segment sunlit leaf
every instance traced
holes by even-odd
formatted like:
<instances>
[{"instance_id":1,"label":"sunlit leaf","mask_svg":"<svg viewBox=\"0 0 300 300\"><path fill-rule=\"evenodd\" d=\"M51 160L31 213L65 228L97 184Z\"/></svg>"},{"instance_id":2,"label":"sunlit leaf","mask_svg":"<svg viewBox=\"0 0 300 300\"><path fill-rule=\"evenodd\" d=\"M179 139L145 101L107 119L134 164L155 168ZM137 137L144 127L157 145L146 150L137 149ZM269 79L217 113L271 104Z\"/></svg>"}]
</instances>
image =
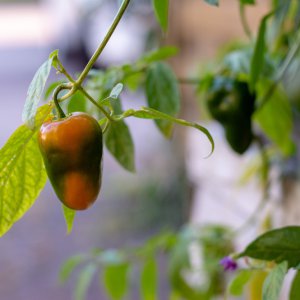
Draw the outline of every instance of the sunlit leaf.
<instances>
[{"instance_id":1,"label":"sunlit leaf","mask_svg":"<svg viewBox=\"0 0 300 300\"><path fill-rule=\"evenodd\" d=\"M22 125L15 131L4 146L0 151L0 232L0 236L6 233L14 223L18 221L29 209L33 204L46 183L47 177L42 158L37 141L37 127L32 132L26 125ZM48 105L44 105L40 110L36 119L36 124L40 124L49 114L52 108Z\"/></svg>"},{"instance_id":2,"label":"sunlit leaf","mask_svg":"<svg viewBox=\"0 0 300 300\"><path fill-rule=\"evenodd\" d=\"M25 124L32 130L35 126L35 117L37 109L39 102L42 98L44 88L47 80L49 76L53 60L53 56L43 63L43 64L38 70L35 74L33 79L29 86L25 103L22 115L22 119Z\"/></svg>"},{"instance_id":3,"label":"sunlit leaf","mask_svg":"<svg viewBox=\"0 0 300 300\"><path fill-rule=\"evenodd\" d=\"M114 300L119 300L121 299L127 294L129 285L128 278L129 264L125 263L122 264L114 264L105 266L103 276L104 286L108 295Z\"/></svg>"},{"instance_id":4,"label":"sunlit leaf","mask_svg":"<svg viewBox=\"0 0 300 300\"><path fill-rule=\"evenodd\" d=\"M143 267L141 274L141 287L140 285L141 293L141 299L146 300L153 300L157 299L158 278L157 262L156 264L155 258L151 258L146 261Z\"/></svg>"},{"instance_id":5,"label":"sunlit leaf","mask_svg":"<svg viewBox=\"0 0 300 300\"><path fill-rule=\"evenodd\" d=\"M242 295L245 285L248 283L252 275L252 271L250 270L240 270L231 282L229 286L228 290L231 295L238 296Z\"/></svg>"},{"instance_id":6,"label":"sunlit leaf","mask_svg":"<svg viewBox=\"0 0 300 300\"><path fill-rule=\"evenodd\" d=\"M74 220L76 213L77 212L69 208L64 205L62 205L63 211L64 216L67 228L67 232L68 234L71 233L73 226Z\"/></svg>"},{"instance_id":7,"label":"sunlit leaf","mask_svg":"<svg viewBox=\"0 0 300 300\"><path fill-rule=\"evenodd\" d=\"M116 99L119 97L123 89L123 85L122 83L118 83L111 91L110 96L109 94L109 98Z\"/></svg>"},{"instance_id":8,"label":"sunlit leaf","mask_svg":"<svg viewBox=\"0 0 300 300\"><path fill-rule=\"evenodd\" d=\"M284 261L275 267L269 274L265 280L263 287L263 295L262 300L278 300L283 283L284 278L287 272L288 266L287 262Z\"/></svg>"}]
</instances>

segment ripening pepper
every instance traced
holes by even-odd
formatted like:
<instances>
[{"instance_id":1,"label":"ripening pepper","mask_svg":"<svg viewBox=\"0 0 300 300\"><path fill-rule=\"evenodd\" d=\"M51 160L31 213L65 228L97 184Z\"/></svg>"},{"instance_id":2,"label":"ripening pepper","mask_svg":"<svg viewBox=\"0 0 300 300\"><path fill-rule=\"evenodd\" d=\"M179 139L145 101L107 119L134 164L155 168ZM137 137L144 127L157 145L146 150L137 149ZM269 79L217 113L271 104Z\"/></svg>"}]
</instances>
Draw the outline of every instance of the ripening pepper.
<instances>
[{"instance_id":1,"label":"ripening pepper","mask_svg":"<svg viewBox=\"0 0 300 300\"><path fill-rule=\"evenodd\" d=\"M88 208L96 200L101 187L102 163L103 144L101 127L95 119L86 113L74 113L65 118L44 123L41 127L39 132L38 139L40 150L42 154L47 173L51 183L58 197L64 205L74 210L83 210Z\"/></svg>"}]
</instances>

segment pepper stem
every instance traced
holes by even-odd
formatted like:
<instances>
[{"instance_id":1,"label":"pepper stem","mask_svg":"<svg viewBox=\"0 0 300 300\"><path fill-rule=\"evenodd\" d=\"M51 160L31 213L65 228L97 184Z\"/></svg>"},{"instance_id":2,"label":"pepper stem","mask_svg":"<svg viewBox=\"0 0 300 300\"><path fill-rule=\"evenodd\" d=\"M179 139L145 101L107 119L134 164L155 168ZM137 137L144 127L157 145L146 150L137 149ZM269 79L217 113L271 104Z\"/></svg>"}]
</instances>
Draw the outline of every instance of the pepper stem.
<instances>
[{"instance_id":1,"label":"pepper stem","mask_svg":"<svg viewBox=\"0 0 300 300\"><path fill-rule=\"evenodd\" d=\"M61 120L61 118L65 118L66 116L59 103L58 96L61 91L66 89L70 90L71 88L70 86L63 84L61 85L59 85L55 90L53 96L54 103L58 114L58 116Z\"/></svg>"}]
</instances>

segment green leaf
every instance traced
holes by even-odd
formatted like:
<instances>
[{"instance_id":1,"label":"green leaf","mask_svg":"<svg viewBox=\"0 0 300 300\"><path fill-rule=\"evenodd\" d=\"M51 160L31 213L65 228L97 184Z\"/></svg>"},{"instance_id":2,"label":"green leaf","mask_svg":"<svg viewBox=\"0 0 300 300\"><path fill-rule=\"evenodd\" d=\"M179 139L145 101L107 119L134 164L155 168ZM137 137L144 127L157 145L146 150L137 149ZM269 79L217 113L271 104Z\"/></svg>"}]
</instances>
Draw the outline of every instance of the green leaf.
<instances>
[{"instance_id":1,"label":"green leaf","mask_svg":"<svg viewBox=\"0 0 300 300\"><path fill-rule=\"evenodd\" d=\"M72 96L69 101L67 109L68 113L79 112L86 112L87 109L86 104L87 103L86 100L85 96L84 96L78 92L73 95Z\"/></svg>"},{"instance_id":2,"label":"green leaf","mask_svg":"<svg viewBox=\"0 0 300 300\"><path fill-rule=\"evenodd\" d=\"M128 127L124 121L114 122L110 123L109 128L105 136L105 143L107 148L110 152L123 167L127 170L131 172L135 172L135 161L134 146L132 138Z\"/></svg>"},{"instance_id":3,"label":"green leaf","mask_svg":"<svg viewBox=\"0 0 300 300\"><path fill-rule=\"evenodd\" d=\"M279 298L280 293L282 285L283 285L283 281L288 269L288 265L286 261L284 261L275 267L270 273L265 280L263 287L263 295L262 299L265 300L278 300Z\"/></svg>"},{"instance_id":4,"label":"green leaf","mask_svg":"<svg viewBox=\"0 0 300 300\"><path fill-rule=\"evenodd\" d=\"M157 287L158 277L157 279L158 275L157 265L154 257L146 261L143 267L141 274L141 286L140 284L141 292L141 298L144 300L153 300L157 299L157 291L158 285Z\"/></svg>"},{"instance_id":5,"label":"green leaf","mask_svg":"<svg viewBox=\"0 0 300 300\"><path fill-rule=\"evenodd\" d=\"M84 261L84 257L81 255L75 255L77 256L73 256L64 262L64 263L61 267L59 275L59 279L62 284L66 283L66 282L70 277L70 276L74 270L78 265Z\"/></svg>"},{"instance_id":6,"label":"green leaf","mask_svg":"<svg viewBox=\"0 0 300 300\"><path fill-rule=\"evenodd\" d=\"M255 4L255 0L240 0L240 3L243 4L251 4L251 5Z\"/></svg>"},{"instance_id":7,"label":"green leaf","mask_svg":"<svg viewBox=\"0 0 300 300\"><path fill-rule=\"evenodd\" d=\"M300 298L300 272L298 271L297 271L293 279L289 295L289 300L299 300Z\"/></svg>"},{"instance_id":8,"label":"green leaf","mask_svg":"<svg viewBox=\"0 0 300 300\"><path fill-rule=\"evenodd\" d=\"M274 38L282 37L282 34L284 30L284 24L288 17L289 10L292 3L292 1L290 0L278 0L277 5L276 11L275 12L274 21L272 25L271 32Z\"/></svg>"},{"instance_id":9,"label":"green leaf","mask_svg":"<svg viewBox=\"0 0 300 300\"><path fill-rule=\"evenodd\" d=\"M166 46L158 49L152 52L148 53L139 60L139 62L143 62L148 64L159 61L168 59L169 58L178 54L178 50L179 51L177 47Z\"/></svg>"},{"instance_id":10,"label":"green leaf","mask_svg":"<svg viewBox=\"0 0 300 300\"><path fill-rule=\"evenodd\" d=\"M35 128L35 117L39 101L42 99L43 92L45 85L50 73L53 57L50 57L38 70L29 86L28 90L25 104L22 115L22 119L25 124L31 129Z\"/></svg>"},{"instance_id":11,"label":"green leaf","mask_svg":"<svg viewBox=\"0 0 300 300\"><path fill-rule=\"evenodd\" d=\"M272 96L263 106L254 113L253 117L255 121L257 121L260 127L263 131L279 148L283 155L289 156L294 152L295 148L294 143L292 139L293 121L292 111L286 95L279 86L277 87Z\"/></svg>"},{"instance_id":12,"label":"green leaf","mask_svg":"<svg viewBox=\"0 0 300 300\"><path fill-rule=\"evenodd\" d=\"M84 300L85 298L85 296L93 278L97 270L97 268L95 264L94 263L90 263L87 265L81 270L77 280L74 296L75 300Z\"/></svg>"},{"instance_id":13,"label":"green leaf","mask_svg":"<svg viewBox=\"0 0 300 300\"><path fill-rule=\"evenodd\" d=\"M267 21L273 14L273 12L267 14L261 21L258 35L255 46L253 55L251 60L250 73L250 80L249 84L251 90L254 90L257 82L263 70L265 57L266 40L265 42L266 26Z\"/></svg>"},{"instance_id":14,"label":"green leaf","mask_svg":"<svg viewBox=\"0 0 300 300\"><path fill-rule=\"evenodd\" d=\"M235 277L231 282L228 288L229 293L234 296L238 296L242 295L243 291L243 290L245 286L251 278L252 274L252 271L250 270L241 270Z\"/></svg>"},{"instance_id":15,"label":"green leaf","mask_svg":"<svg viewBox=\"0 0 300 300\"><path fill-rule=\"evenodd\" d=\"M46 183L47 177L42 158L37 141L37 128L33 131L29 129L26 125L22 125L15 131L4 146L0 151L0 236L6 233L14 223L18 221L31 207ZM44 105L39 111L36 121L37 125L48 116L52 108L50 105Z\"/></svg>"},{"instance_id":16,"label":"green leaf","mask_svg":"<svg viewBox=\"0 0 300 300\"><path fill-rule=\"evenodd\" d=\"M53 51L52 51L49 56L49 59L53 60L52 61L52 66L56 68L58 68L58 56L59 50L57 49Z\"/></svg>"},{"instance_id":17,"label":"green leaf","mask_svg":"<svg viewBox=\"0 0 300 300\"><path fill-rule=\"evenodd\" d=\"M146 93L148 104L151 108L173 116L177 115L180 109L180 95L176 77L171 68L167 64L163 63L155 63L148 69L146 79ZM166 120L157 120L156 123L160 130L166 137L170 137L172 133L172 123Z\"/></svg>"},{"instance_id":18,"label":"green leaf","mask_svg":"<svg viewBox=\"0 0 300 300\"><path fill-rule=\"evenodd\" d=\"M123 89L123 85L122 83L118 83L111 91L111 92L109 96L109 98L115 99L119 99L118 98L120 95Z\"/></svg>"},{"instance_id":19,"label":"green leaf","mask_svg":"<svg viewBox=\"0 0 300 300\"><path fill-rule=\"evenodd\" d=\"M47 88L45 92L44 98L47 99L49 98L54 91L56 87L57 87L61 84L66 83L63 81L56 81L58 82L54 82L50 84Z\"/></svg>"},{"instance_id":20,"label":"green leaf","mask_svg":"<svg viewBox=\"0 0 300 300\"><path fill-rule=\"evenodd\" d=\"M104 282L104 286L108 295L109 295L111 299L115 300L119 300L121 299L127 294L128 290L128 276L129 266L126 262L125 264L113 265L109 265L105 267L103 277Z\"/></svg>"},{"instance_id":21,"label":"green leaf","mask_svg":"<svg viewBox=\"0 0 300 300\"><path fill-rule=\"evenodd\" d=\"M154 109L152 109L148 107L143 107L139 110L135 111L130 110L130 115L139 118L152 119L156 119L167 120L171 122L176 123L180 125L194 128L200 131L205 134L211 144L211 152L209 155L214 151L214 141L211 135L208 130L204 127L196 123L190 122L182 119L178 119L171 116L167 114L165 114Z\"/></svg>"},{"instance_id":22,"label":"green leaf","mask_svg":"<svg viewBox=\"0 0 300 300\"><path fill-rule=\"evenodd\" d=\"M125 74L124 79L123 77L123 82L126 87L132 91L134 91L135 92L141 85L144 79L144 73L142 72L138 72L130 74Z\"/></svg>"},{"instance_id":23,"label":"green leaf","mask_svg":"<svg viewBox=\"0 0 300 300\"><path fill-rule=\"evenodd\" d=\"M53 51L49 54L49 59L52 59L58 57L59 50L57 49Z\"/></svg>"},{"instance_id":24,"label":"green leaf","mask_svg":"<svg viewBox=\"0 0 300 300\"><path fill-rule=\"evenodd\" d=\"M219 0L204 0L205 2L211 5L215 6L219 6Z\"/></svg>"},{"instance_id":25,"label":"green leaf","mask_svg":"<svg viewBox=\"0 0 300 300\"><path fill-rule=\"evenodd\" d=\"M152 0L153 7L154 9L155 15L161 27L164 31L167 31L168 25L169 6L169 0Z\"/></svg>"},{"instance_id":26,"label":"green leaf","mask_svg":"<svg viewBox=\"0 0 300 300\"><path fill-rule=\"evenodd\" d=\"M77 212L69 208L64 205L62 205L63 211L64 216L67 228L67 234L70 234L72 230L75 216Z\"/></svg>"},{"instance_id":27,"label":"green leaf","mask_svg":"<svg viewBox=\"0 0 300 300\"><path fill-rule=\"evenodd\" d=\"M300 263L300 226L289 226L267 232L256 239L246 247L245 251L240 254L239 257L243 257L246 256L261 260L274 261L280 263L287 260L289 267L297 267Z\"/></svg>"}]
</instances>

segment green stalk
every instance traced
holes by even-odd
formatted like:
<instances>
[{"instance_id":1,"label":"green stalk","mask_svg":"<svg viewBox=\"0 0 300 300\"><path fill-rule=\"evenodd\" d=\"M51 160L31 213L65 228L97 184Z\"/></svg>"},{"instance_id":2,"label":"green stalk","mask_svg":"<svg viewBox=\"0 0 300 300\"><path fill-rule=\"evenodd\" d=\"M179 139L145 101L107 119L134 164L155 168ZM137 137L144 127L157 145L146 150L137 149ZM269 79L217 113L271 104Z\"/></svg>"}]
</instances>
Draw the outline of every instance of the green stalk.
<instances>
[{"instance_id":1,"label":"green stalk","mask_svg":"<svg viewBox=\"0 0 300 300\"><path fill-rule=\"evenodd\" d=\"M58 114L59 118L65 118L66 116L59 104L58 96L60 92L67 89L70 90L70 86L65 84L60 84L55 90L53 96L54 103Z\"/></svg>"},{"instance_id":2,"label":"green stalk","mask_svg":"<svg viewBox=\"0 0 300 300\"><path fill-rule=\"evenodd\" d=\"M128 6L130 2L130 0L124 0L112 24L109 30L104 38L102 42L99 46L82 72L76 82L76 86L81 86L82 83L97 60L100 55L103 51L111 37L120 21Z\"/></svg>"}]
</instances>

